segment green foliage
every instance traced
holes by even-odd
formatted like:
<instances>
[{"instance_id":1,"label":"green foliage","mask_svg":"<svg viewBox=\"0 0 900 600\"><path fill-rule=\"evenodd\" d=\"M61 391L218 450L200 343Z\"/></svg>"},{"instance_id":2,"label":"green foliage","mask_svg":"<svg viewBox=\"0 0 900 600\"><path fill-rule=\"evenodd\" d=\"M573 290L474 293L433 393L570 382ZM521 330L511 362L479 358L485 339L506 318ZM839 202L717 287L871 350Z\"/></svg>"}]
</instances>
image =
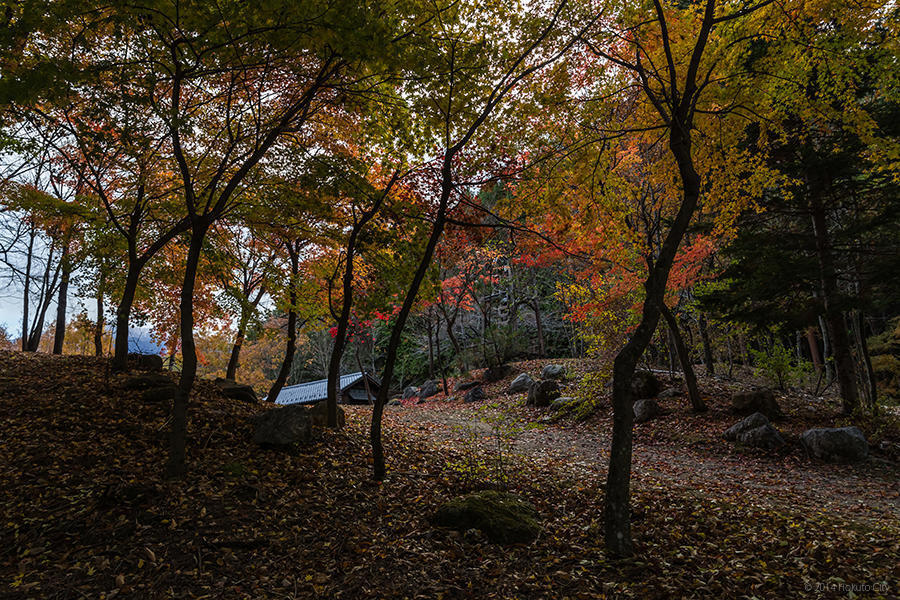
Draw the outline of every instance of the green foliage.
<instances>
[{"instance_id":1,"label":"green foliage","mask_svg":"<svg viewBox=\"0 0 900 600\"><path fill-rule=\"evenodd\" d=\"M755 371L757 375L765 377L777 385L779 389L785 389L786 384L799 383L811 372L811 365L806 361L795 360L790 350L782 344L777 341L764 350L750 350L751 354L756 365Z\"/></svg>"}]
</instances>

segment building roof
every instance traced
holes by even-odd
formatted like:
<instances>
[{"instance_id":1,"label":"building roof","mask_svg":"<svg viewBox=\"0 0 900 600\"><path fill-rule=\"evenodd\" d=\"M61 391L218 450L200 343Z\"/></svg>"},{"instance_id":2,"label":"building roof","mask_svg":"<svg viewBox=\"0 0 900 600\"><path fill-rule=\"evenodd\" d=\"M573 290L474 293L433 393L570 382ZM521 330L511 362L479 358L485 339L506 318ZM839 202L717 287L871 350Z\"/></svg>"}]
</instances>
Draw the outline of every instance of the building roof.
<instances>
[{"instance_id":1,"label":"building roof","mask_svg":"<svg viewBox=\"0 0 900 600\"><path fill-rule=\"evenodd\" d=\"M311 404L327 399L327 379L314 381L283 387L274 404L284 405L291 404ZM341 376L339 383L340 392L362 380L364 372L358 372ZM376 387L380 383L370 375L366 375Z\"/></svg>"}]
</instances>

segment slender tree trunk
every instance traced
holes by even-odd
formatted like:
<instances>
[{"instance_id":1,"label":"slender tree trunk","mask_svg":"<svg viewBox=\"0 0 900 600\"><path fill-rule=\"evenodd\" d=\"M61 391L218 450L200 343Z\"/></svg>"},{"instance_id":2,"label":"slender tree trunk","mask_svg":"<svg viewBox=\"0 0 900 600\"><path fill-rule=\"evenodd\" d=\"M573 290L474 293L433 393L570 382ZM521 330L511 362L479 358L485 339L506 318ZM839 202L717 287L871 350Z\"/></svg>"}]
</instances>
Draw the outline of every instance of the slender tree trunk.
<instances>
[{"instance_id":1,"label":"slender tree trunk","mask_svg":"<svg viewBox=\"0 0 900 600\"><path fill-rule=\"evenodd\" d=\"M816 338L814 328L811 326L806 329L806 337L812 362L817 373L821 373L823 369L822 359L819 351L818 342Z\"/></svg>"},{"instance_id":2,"label":"slender tree trunk","mask_svg":"<svg viewBox=\"0 0 900 600\"><path fill-rule=\"evenodd\" d=\"M536 298L532 307L534 312L536 323L536 330L538 345L538 352L539 358L544 358L546 354L542 317L539 301Z\"/></svg>"},{"instance_id":3,"label":"slender tree trunk","mask_svg":"<svg viewBox=\"0 0 900 600\"><path fill-rule=\"evenodd\" d=\"M700 395L694 370L690 358L688 350L680 333L676 318L668 307L663 304L660 308L661 314L666 322L675 345L677 355L681 365L688 393L689 401L694 412L703 412L708 409Z\"/></svg>"},{"instance_id":4,"label":"slender tree trunk","mask_svg":"<svg viewBox=\"0 0 900 600\"><path fill-rule=\"evenodd\" d=\"M267 398L270 402L274 403L287 380L293 360L296 349L296 332L297 316L294 307L296 300L296 293L292 291L291 296L291 307L288 312L287 335L285 353L279 372L268 393Z\"/></svg>"},{"instance_id":5,"label":"slender tree trunk","mask_svg":"<svg viewBox=\"0 0 900 600\"><path fill-rule=\"evenodd\" d=\"M30 288L31 282L31 274L33 255L33 248L36 235L33 224L30 229L28 249L26 259L26 264L23 285L24 289L23 294L23 309L22 328L21 343L22 351L28 351L29 335Z\"/></svg>"},{"instance_id":6,"label":"slender tree trunk","mask_svg":"<svg viewBox=\"0 0 900 600\"><path fill-rule=\"evenodd\" d=\"M823 361L825 365L826 385L831 383L835 377L834 373L833 358L830 339L830 336L827 325L823 317L819 316L818 320L823 342Z\"/></svg>"},{"instance_id":7,"label":"slender tree trunk","mask_svg":"<svg viewBox=\"0 0 900 600\"><path fill-rule=\"evenodd\" d=\"M433 347L432 324L431 316L429 312L426 322L428 345L428 359L429 379L434 380L434 354Z\"/></svg>"},{"instance_id":8,"label":"slender tree trunk","mask_svg":"<svg viewBox=\"0 0 900 600\"><path fill-rule=\"evenodd\" d=\"M69 247L68 243L64 248L61 267L62 271L57 304L57 310L53 348L52 353L57 355L62 354L65 335L66 321L66 315L68 292L71 271L71 267L68 260Z\"/></svg>"},{"instance_id":9,"label":"slender tree trunk","mask_svg":"<svg viewBox=\"0 0 900 600\"><path fill-rule=\"evenodd\" d=\"M838 292L837 285L837 276L827 226L825 209L817 190L813 187L810 194L810 204L820 276L820 282L825 318L830 331L835 370L842 400L842 407L845 414L852 414L859 407L859 392L856 380L856 374L850 346L850 341L845 318L840 309L836 304Z\"/></svg>"},{"instance_id":10,"label":"slender tree trunk","mask_svg":"<svg viewBox=\"0 0 900 600\"><path fill-rule=\"evenodd\" d=\"M242 346L245 336L246 323L243 317L242 317L238 328L230 356L226 371L226 379L235 380L236 376L236 372L239 364L239 359Z\"/></svg>"},{"instance_id":11,"label":"slender tree trunk","mask_svg":"<svg viewBox=\"0 0 900 600\"><path fill-rule=\"evenodd\" d=\"M126 369L129 340L129 323L141 271L143 267L143 263L130 258L122 296L116 310L116 327L114 347L113 367L119 370Z\"/></svg>"},{"instance_id":12,"label":"slender tree trunk","mask_svg":"<svg viewBox=\"0 0 900 600\"><path fill-rule=\"evenodd\" d=\"M388 399L398 352L404 327L431 262L435 249L444 229L446 218L446 209L450 194L450 158L445 156L443 168L443 187L438 211L424 253L419 262L391 332L386 353L386 358L381 385L374 405L370 430L370 442L373 454L373 478L377 481L383 480L386 474L386 469L382 439L382 421L384 406Z\"/></svg>"},{"instance_id":13,"label":"slender tree trunk","mask_svg":"<svg viewBox=\"0 0 900 600\"><path fill-rule=\"evenodd\" d=\"M631 392L631 382L635 368L650 341L659 321L659 306L662 305L668 278L675 256L699 201L701 179L694 167L691 154L690 125L675 117L670 124L669 146L678 167L683 190L681 206L661 247L657 259L650 269L645 285L646 292L641 319L631 338L615 359L613 373L613 431L606 489L605 522L605 547L612 556L620 557L631 556L633 551L630 523L630 488L633 430L633 406Z\"/></svg>"},{"instance_id":14,"label":"slender tree trunk","mask_svg":"<svg viewBox=\"0 0 900 600\"><path fill-rule=\"evenodd\" d=\"M704 355L704 359L707 375L715 375L715 367L712 347L709 334L707 321L705 315L701 313L698 320Z\"/></svg>"},{"instance_id":15,"label":"slender tree trunk","mask_svg":"<svg viewBox=\"0 0 900 600\"><path fill-rule=\"evenodd\" d=\"M289 375L296 348L297 315L296 310L297 302L296 279L299 273L299 252L292 241L284 244L288 252L291 265L291 279L288 292L289 307L288 312L286 350L284 358L278 374L269 391L267 397L268 401L275 402Z\"/></svg>"},{"instance_id":16,"label":"slender tree trunk","mask_svg":"<svg viewBox=\"0 0 900 600\"><path fill-rule=\"evenodd\" d=\"M196 377L197 363L196 347L193 332L194 323L193 310L193 300L200 257L205 236L209 226L207 221L201 220L193 223L185 266L185 270L180 302L180 330L182 349L182 367L179 385L181 392L175 396L173 403L172 424L170 439L169 460L167 472L170 477L182 477L186 471L187 413L189 398Z\"/></svg>"},{"instance_id":17,"label":"slender tree trunk","mask_svg":"<svg viewBox=\"0 0 900 600\"><path fill-rule=\"evenodd\" d=\"M862 369L865 374L866 393L870 407L874 415L877 411L877 389L875 376L868 347L865 331L865 324L863 312L861 310L853 311L854 327L856 341L859 352Z\"/></svg>"},{"instance_id":18,"label":"slender tree trunk","mask_svg":"<svg viewBox=\"0 0 900 600\"><path fill-rule=\"evenodd\" d=\"M99 357L103 355L103 336L105 324L104 311L104 307L103 286L104 278L101 272L101 274L96 299L96 305L97 317L94 329L94 342L95 356Z\"/></svg>"}]
</instances>

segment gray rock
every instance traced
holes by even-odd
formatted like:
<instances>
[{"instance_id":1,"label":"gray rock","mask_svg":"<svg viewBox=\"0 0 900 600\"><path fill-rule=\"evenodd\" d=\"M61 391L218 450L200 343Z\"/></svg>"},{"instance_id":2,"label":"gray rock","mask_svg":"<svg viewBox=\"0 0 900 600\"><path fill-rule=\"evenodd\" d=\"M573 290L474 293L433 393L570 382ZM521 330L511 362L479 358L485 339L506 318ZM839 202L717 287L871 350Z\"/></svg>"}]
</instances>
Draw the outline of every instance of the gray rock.
<instances>
[{"instance_id":1,"label":"gray rock","mask_svg":"<svg viewBox=\"0 0 900 600\"><path fill-rule=\"evenodd\" d=\"M856 426L837 428L822 428L810 429L802 433L800 440L809 454L817 458L830 462L854 462L866 459L869 451L869 445L863 433Z\"/></svg>"},{"instance_id":2,"label":"gray rock","mask_svg":"<svg viewBox=\"0 0 900 600\"><path fill-rule=\"evenodd\" d=\"M219 387L221 391L226 397L250 403L257 403L259 399L251 386L237 383L233 380L222 378L217 378L214 383Z\"/></svg>"},{"instance_id":3,"label":"gray rock","mask_svg":"<svg viewBox=\"0 0 900 600\"><path fill-rule=\"evenodd\" d=\"M428 380L420 387L418 395L420 399L425 399L438 394L439 390L438 386L436 382L432 380Z\"/></svg>"},{"instance_id":4,"label":"gray rock","mask_svg":"<svg viewBox=\"0 0 900 600\"><path fill-rule=\"evenodd\" d=\"M283 447L310 442L313 437L311 411L302 405L288 405L269 410L256 416L253 420L254 430L253 441L261 446L278 447Z\"/></svg>"},{"instance_id":5,"label":"gray rock","mask_svg":"<svg viewBox=\"0 0 900 600\"><path fill-rule=\"evenodd\" d=\"M486 395L483 390L482 387L478 386L470 389L466 392L464 399L465 402L469 403L482 401L486 399Z\"/></svg>"},{"instance_id":6,"label":"gray rock","mask_svg":"<svg viewBox=\"0 0 900 600\"><path fill-rule=\"evenodd\" d=\"M664 390L658 394L658 399L668 399L680 397L684 395L683 391L679 388L673 388L675 387Z\"/></svg>"},{"instance_id":7,"label":"gray rock","mask_svg":"<svg viewBox=\"0 0 900 600\"><path fill-rule=\"evenodd\" d=\"M402 405L402 402L398 399L393 399L386 403L387 406L398 406Z\"/></svg>"},{"instance_id":8,"label":"gray rock","mask_svg":"<svg viewBox=\"0 0 900 600\"><path fill-rule=\"evenodd\" d=\"M634 423L642 423L655 418L661 414L661 410L659 405L655 399L639 399L633 404L634 418Z\"/></svg>"},{"instance_id":9,"label":"gray rock","mask_svg":"<svg viewBox=\"0 0 900 600\"><path fill-rule=\"evenodd\" d=\"M565 366L558 364L547 364L542 370L541 375L541 379L548 380L546 379L563 380L566 376L566 370Z\"/></svg>"},{"instance_id":10,"label":"gray rock","mask_svg":"<svg viewBox=\"0 0 900 600\"><path fill-rule=\"evenodd\" d=\"M572 397L559 397L551 402L550 406L551 410L555 411L559 411L565 409L571 404L577 402L576 398Z\"/></svg>"},{"instance_id":11,"label":"gray rock","mask_svg":"<svg viewBox=\"0 0 900 600\"><path fill-rule=\"evenodd\" d=\"M781 411L772 391L768 389L760 389L733 393L731 400L732 409L739 414L750 414L758 412L762 413L770 419L774 419L782 415Z\"/></svg>"},{"instance_id":12,"label":"gray rock","mask_svg":"<svg viewBox=\"0 0 900 600\"><path fill-rule=\"evenodd\" d=\"M534 540L541 533L540 516L531 503L517 495L491 490L487 490L454 499L441 506L434 516L433 521L436 525L451 528L457 531L464 532L474 529L482 532L490 541L500 544L526 543Z\"/></svg>"},{"instance_id":13,"label":"gray rock","mask_svg":"<svg viewBox=\"0 0 900 600\"><path fill-rule=\"evenodd\" d=\"M512 368L507 365L499 365L501 366L496 366L486 369L483 378L483 382L489 383L499 381L503 379L512 373Z\"/></svg>"},{"instance_id":14,"label":"gray rock","mask_svg":"<svg viewBox=\"0 0 900 600\"><path fill-rule=\"evenodd\" d=\"M326 401L320 401L313 405L308 409L310 413L311 422L313 426L322 428L327 427L327 419L328 413ZM343 428L346 423L346 417L344 409L340 406L337 406L337 425L339 429Z\"/></svg>"},{"instance_id":15,"label":"gray rock","mask_svg":"<svg viewBox=\"0 0 900 600\"><path fill-rule=\"evenodd\" d=\"M402 399L408 399L417 396L419 392L418 388L413 386L407 386L403 391L402 395Z\"/></svg>"},{"instance_id":16,"label":"gray rock","mask_svg":"<svg viewBox=\"0 0 900 600\"><path fill-rule=\"evenodd\" d=\"M522 373L512 380L508 389L508 393L512 394L515 393L527 392L534 381L532 377L526 373Z\"/></svg>"},{"instance_id":17,"label":"gray rock","mask_svg":"<svg viewBox=\"0 0 900 600\"><path fill-rule=\"evenodd\" d=\"M469 380L471 381L457 383L455 387L455 391L459 392L468 390L481 385L481 382L476 380Z\"/></svg>"},{"instance_id":18,"label":"gray rock","mask_svg":"<svg viewBox=\"0 0 900 600\"><path fill-rule=\"evenodd\" d=\"M770 449L774 449L783 446L786 442L778 431L769 422L761 426L744 431L736 436L736 441L742 445L759 448Z\"/></svg>"},{"instance_id":19,"label":"gray rock","mask_svg":"<svg viewBox=\"0 0 900 600\"><path fill-rule=\"evenodd\" d=\"M737 441L737 437L742 433L769 424L769 420L764 414L757 412L743 419L725 431L723 437L729 441Z\"/></svg>"},{"instance_id":20,"label":"gray rock","mask_svg":"<svg viewBox=\"0 0 900 600\"><path fill-rule=\"evenodd\" d=\"M154 388L159 388L170 387L174 385L172 379L166 375L161 373L149 373L132 376L125 380L123 387L127 390L146 390Z\"/></svg>"},{"instance_id":21,"label":"gray rock","mask_svg":"<svg viewBox=\"0 0 900 600\"><path fill-rule=\"evenodd\" d=\"M660 385L658 380L652 372L648 371L636 371L633 375L631 384L632 400L638 400L656 397L659 391Z\"/></svg>"},{"instance_id":22,"label":"gray rock","mask_svg":"<svg viewBox=\"0 0 900 600\"><path fill-rule=\"evenodd\" d=\"M561 396L560 390L556 381L552 380L540 380L532 383L529 389L527 404L539 407L544 407L549 406L551 402Z\"/></svg>"},{"instance_id":23,"label":"gray rock","mask_svg":"<svg viewBox=\"0 0 900 600\"><path fill-rule=\"evenodd\" d=\"M149 404L165 403L174 399L182 391L178 387L172 384L166 386L151 388L144 391L141 396L142 401Z\"/></svg>"},{"instance_id":24,"label":"gray rock","mask_svg":"<svg viewBox=\"0 0 900 600\"><path fill-rule=\"evenodd\" d=\"M163 361L162 357L156 354L151 354L129 353L127 356L127 363L130 368L147 371L153 371L157 372L163 370Z\"/></svg>"}]
</instances>

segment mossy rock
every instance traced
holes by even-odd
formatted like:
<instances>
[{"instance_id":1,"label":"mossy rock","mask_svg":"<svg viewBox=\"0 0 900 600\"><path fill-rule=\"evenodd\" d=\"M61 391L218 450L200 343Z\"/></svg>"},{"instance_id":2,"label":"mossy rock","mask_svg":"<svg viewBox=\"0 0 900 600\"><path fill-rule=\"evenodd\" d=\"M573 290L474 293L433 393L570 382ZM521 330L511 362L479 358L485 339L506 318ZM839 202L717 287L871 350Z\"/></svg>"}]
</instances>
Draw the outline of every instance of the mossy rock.
<instances>
[{"instance_id":1,"label":"mossy rock","mask_svg":"<svg viewBox=\"0 0 900 600\"><path fill-rule=\"evenodd\" d=\"M451 500L439 508L434 517L434 523L439 526L448 527L461 531L472 529L480 530L490 541L500 544L526 543L534 540L541 531L538 512L531 503L517 495L488 489Z\"/></svg>"}]
</instances>

